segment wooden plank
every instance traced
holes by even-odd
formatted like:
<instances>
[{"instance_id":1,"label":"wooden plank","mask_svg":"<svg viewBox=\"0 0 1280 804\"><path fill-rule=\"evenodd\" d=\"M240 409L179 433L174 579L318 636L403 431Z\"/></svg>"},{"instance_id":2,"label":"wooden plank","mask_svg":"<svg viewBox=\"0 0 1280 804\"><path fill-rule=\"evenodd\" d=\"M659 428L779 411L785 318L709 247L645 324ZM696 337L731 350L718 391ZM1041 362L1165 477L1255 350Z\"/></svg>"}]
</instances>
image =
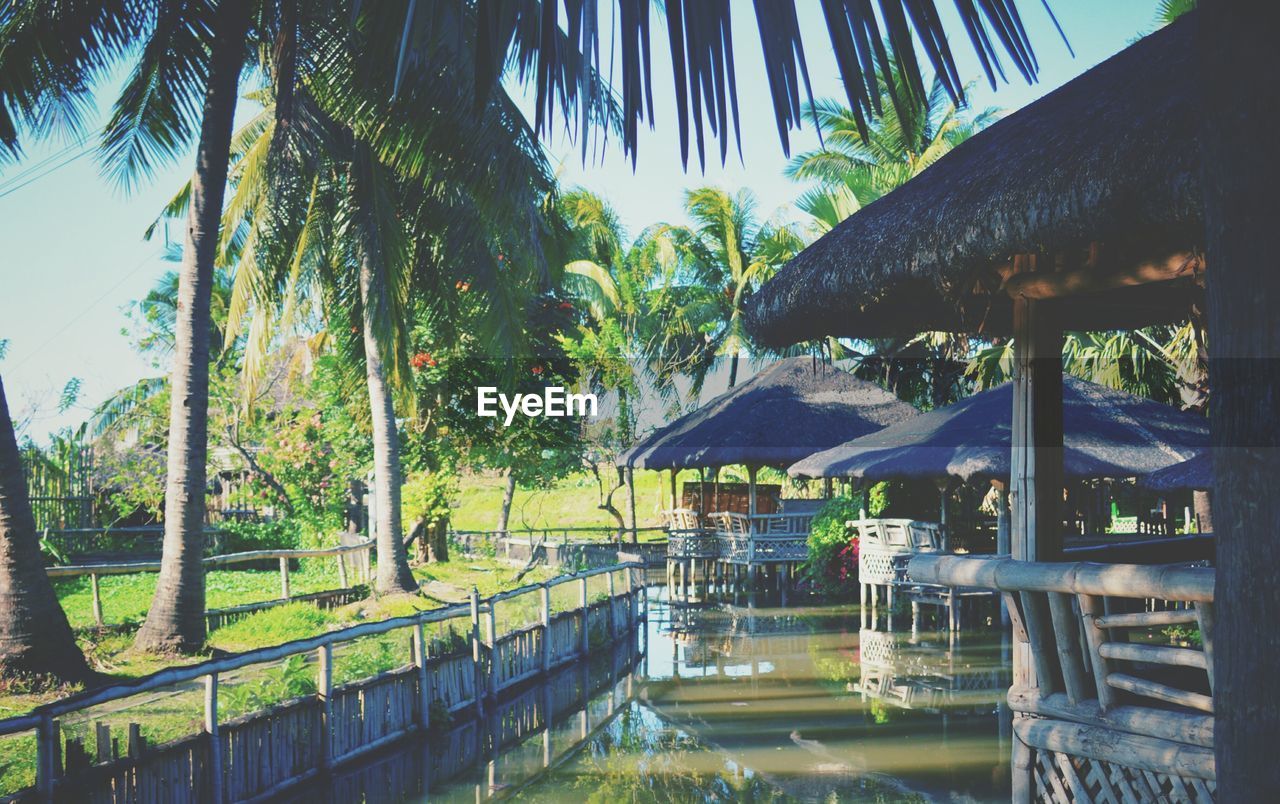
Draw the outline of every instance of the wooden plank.
<instances>
[{"instance_id":1,"label":"wooden plank","mask_svg":"<svg viewBox=\"0 0 1280 804\"><path fill-rule=\"evenodd\" d=\"M1196 605L1195 611L1201 634L1202 644L1205 657L1209 683L1211 693L1216 690L1215 679L1215 671L1213 655L1214 637L1214 610L1213 603L1207 602L1201 602Z\"/></svg>"},{"instance_id":2,"label":"wooden plank","mask_svg":"<svg viewBox=\"0 0 1280 804\"><path fill-rule=\"evenodd\" d=\"M1104 642L1099 647L1100 654L1107 659L1154 663L1165 665L1207 669L1208 664L1206 656L1202 651L1186 648L1159 646L1131 643Z\"/></svg>"},{"instance_id":3,"label":"wooden plank","mask_svg":"<svg viewBox=\"0 0 1280 804\"><path fill-rule=\"evenodd\" d=\"M1214 712L1213 699L1209 696L1178 689L1164 684L1119 673L1112 673L1106 678L1107 685L1139 695L1185 706L1201 711L1210 713Z\"/></svg>"},{"instance_id":4,"label":"wooden plank","mask_svg":"<svg viewBox=\"0 0 1280 804\"><path fill-rule=\"evenodd\" d=\"M1105 615L1099 619L1099 627L1106 628L1139 627L1158 627L1179 624L1188 624L1197 622L1196 610L1190 609L1175 609L1162 611L1128 613Z\"/></svg>"},{"instance_id":5,"label":"wooden plank","mask_svg":"<svg viewBox=\"0 0 1280 804\"><path fill-rule=\"evenodd\" d=\"M1034 749L1054 751L1074 756L1085 757L1124 766L1187 778L1216 779L1216 767L1213 750L1081 724L1031 718L1020 718L1015 721L1014 730L1018 739Z\"/></svg>"},{"instance_id":6,"label":"wooden plank","mask_svg":"<svg viewBox=\"0 0 1280 804\"><path fill-rule=\"evenodd\" d=\"M219 677L215 672L205 677L204 704L204 730L208 737L208 767L210 800L215 804L222 804L224 797L223 778L224 774L219 727L218 702L219 698Z\"/></svg>"},{"instance_id":7,"label":"wooden plank","mask_svg":"<svg viewBox=\"0 0 1280 804\"><path fill-rule=\"evenodd\" d=\"M1104 611L1104 604L1102 598L1091 595L1079 595L1078 599L1083 629L1089 649L1090 659L1093 669L1094 684L1101 707L1105 711L1112 709L1117 703L1118 697L1110 686L1105 682L1110 672L1110 666L1106 659L1100 652L1100 647L1106 640L1106 632L1097 624Z\"/></svg>"},{"instance_id":8,"label":"wooden plank","mask_svg":"<svg viewBox=\"0 0 1280 804\"><path fill-rule=\"evenodd\" d=\"M1074 610L1073 599L1069 594L1058 592L1050 592L1048 598L1060 667L1066 692L1071 703L1077 703L1093 697L1086 669L1084 656L1081 651L1080 622Z\"/></svg>"},{"instance_id":9,"label":"wooden plank","mask_svg":"<svg viewBox=\"0 0 1280 804\"><path fill-rule=\"evenodd\" d=\"M1055 653L1053 624L1046 596L1038 592L1021 592L1020 597L1028 635L1031 654L1031 664L1034 669L1034 676L1026 680L1027 685L1036 686L1047 695L1062 690L1061 673L1053 659Z\"/></svg>"},{"instance_id":10,"label":"wooden plank","mask_svg":"<svg viewBox=\"0 0 1280 804\"><path fill-rule=\"evenodd\" d=\"M1104 712L1097 700L1090 700L1077 704L1071 704L1063 692L1044 697L1036 690L1024 687L1014 687L1009 690L1007 700L1013 711L1062 720L1068 720L1161 739L1201 746L1212 750L1214 746L1214 719L1212 715L1133 705L1117 706Z\"/></svg>"},{"instance_id":11,"label":"wooden plank","mask_svg":"<svg viewBox=\"0 0 1280 804\"><path fill-rule=\"evenodd\" d=\"M317 675L317 694L321 703L320 764L322 768L330 767L334 756L333 679L333 659L332 646L326 644L319 649L317 655L318 662Z\"/></svg>"}]
</instances>

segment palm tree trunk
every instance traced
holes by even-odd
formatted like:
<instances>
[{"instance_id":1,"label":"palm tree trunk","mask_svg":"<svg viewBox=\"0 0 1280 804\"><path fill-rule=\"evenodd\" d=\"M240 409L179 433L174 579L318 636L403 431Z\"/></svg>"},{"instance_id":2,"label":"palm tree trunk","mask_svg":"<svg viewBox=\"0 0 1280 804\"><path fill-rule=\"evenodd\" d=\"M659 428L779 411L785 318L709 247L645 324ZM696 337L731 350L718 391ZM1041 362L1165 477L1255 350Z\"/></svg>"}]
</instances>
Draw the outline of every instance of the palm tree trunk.
<instances>
[{"instance_id":1,"label":"palm tree trunk","mask_svg":"<svg viewBox=\"0 0 1280 804\"><path fill-rule=\"evenodd\" d=\"M1280 642L1273 634L1280 617L1280 538L1280 428L1276 427L1275 406L1280 396L1280 330L1275 313L1280 304L1280 273L1272 263L1275 222L1280 216L1280 162L1262 157L1280 123L1280 62L1275 57L1274 28L1262 23L1262 4L1206 0L1199 11L1202 97L1202 180L1205 190L1207 302L1211 347L1211 425L1215 473L1212 500L1217 553L1215 653L1215 747L1219 801L1280 801L1280 766L1273 747L1280 741L1280 702L1274 673L1280 664Z\"/></svg>"},{"instance_id":2,"label":"palm tree trunk","mask_svg":"<svg viewBox=\"0 0 1280 804\"><path fill-rule=\"evenodd\" d=\"M90 672L43 566L35 524L22 471L18 446L7 406L2 380L0 380L0 679L19 675L51 676L62 681L76 682L88 680Z\"/></svg>"},{"instance_id":3,"label":"palm tree trunk","mask_svg":"<svg viewBox=\"0 0 1280 804\"><path fill-rule=\"evenodd\" d=\"M371 408L377 524L377 553L378 563L375 589L381 593L417 591L418 585L412 574L403 544L401 516L401 471L392 392L387 379L383 356L374 332L374 314L372 308L374 272L368 255L361 258L359 281L363 312L362 320L367 382Z\"/></svg>"},{"instance_id":4,"label":"palm tree trunk","mask_svg":"<svg viewBox=\"0 0 1280 804\"><path fill-rule=\"evenodd\" d=\"M510 513L512 507L514 494L516 483L513 472L508 470L505 480L504 494L497 524L497 532L504 535L508 532Z\"/></svg>"},{"instance_id":5,"label":"palm tree trunk","mask_svg":"<svg viewBox=\"0 0 1280 804\"><path fill-rule=\"evenodd\" d=\"M209 323L214 267L227 174L234 117L249 17L247 4L240 0L222 0L217 7L195 175L192 180L190 210L179 280L171 402L161 571L151 607L134 643L141 649L157 651L194 651L205 641L205 590L203 562L208 413Z\"/></svg>"}]
</instances>

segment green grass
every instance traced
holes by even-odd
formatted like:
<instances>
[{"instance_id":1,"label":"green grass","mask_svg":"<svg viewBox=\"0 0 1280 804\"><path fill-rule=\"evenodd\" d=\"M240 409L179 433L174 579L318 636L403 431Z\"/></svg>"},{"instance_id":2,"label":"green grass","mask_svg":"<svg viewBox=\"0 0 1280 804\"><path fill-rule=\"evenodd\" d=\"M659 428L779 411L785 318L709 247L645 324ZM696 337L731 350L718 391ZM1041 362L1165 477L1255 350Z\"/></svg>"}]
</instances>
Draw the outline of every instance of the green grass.
<instances>
[{"instance_id":1,"label":"green grass","mask_svg":"<svg viewBox=\"0 0 1280 804\"><path fill-rule=\"evenodd\" d=\"M210 610L275 599L280 596L280 578L278 570L217 570L206 574L206 605ZM105 624L109 626L138 624L144 619L154 594L157 577L156 572L101 576L99 583ZM91 583L88 577L55 579L55 590L73 628L88 628L93 626ZM338 588L339 582L336 565L333 561L303 560L301 569L290 571L290 586L293 596Z\"/></svg>"},{"instance_id":2,"label":"green grass","mask_svg":"<svg viewBox=\"0 0 1280 804\"><path fill-rule=\"evenodd\" d=\"M547 488L531 489L516 487L509 526L512 530L525 529L598 527L615 528L616 520L607 512L599 508L600 497L595 479L587 473L579 473L559 481ZM452 515L452 527L461 530L492 530L496 527L506 481L501 477L472 475L462 481L458 504ZM637 516L640 527L655 527L659 524L658 513L670 504L663 502L664 495L669 495L669 474L638 470L635 474L637 497ZM625 489L614 493L613 503L621 512L624 508L626 499ZM694 473L686 473L681 480L692 478Z\"/></svg>"}]
</instances>

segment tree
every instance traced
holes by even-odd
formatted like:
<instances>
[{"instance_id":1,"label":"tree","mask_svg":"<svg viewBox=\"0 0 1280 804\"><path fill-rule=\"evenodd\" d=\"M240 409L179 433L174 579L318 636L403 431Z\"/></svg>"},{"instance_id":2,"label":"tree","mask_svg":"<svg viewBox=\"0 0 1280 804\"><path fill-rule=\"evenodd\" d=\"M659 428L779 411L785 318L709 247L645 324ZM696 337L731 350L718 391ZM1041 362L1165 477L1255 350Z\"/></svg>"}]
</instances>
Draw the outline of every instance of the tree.
<instances>
[{"instance_id":1,"label":"tree","mask_svg":"<svg viewBox=\"0 0 1280 804\"><path fill-rule=\"evenodd\" d=\"M45 571L34 518L31 510L17 442L9 412L2 380L0 380L0 677L9 678L26 675L51 677L67 682L83 682L90 679L91 673Z\"/></svg>"}]
</instances>

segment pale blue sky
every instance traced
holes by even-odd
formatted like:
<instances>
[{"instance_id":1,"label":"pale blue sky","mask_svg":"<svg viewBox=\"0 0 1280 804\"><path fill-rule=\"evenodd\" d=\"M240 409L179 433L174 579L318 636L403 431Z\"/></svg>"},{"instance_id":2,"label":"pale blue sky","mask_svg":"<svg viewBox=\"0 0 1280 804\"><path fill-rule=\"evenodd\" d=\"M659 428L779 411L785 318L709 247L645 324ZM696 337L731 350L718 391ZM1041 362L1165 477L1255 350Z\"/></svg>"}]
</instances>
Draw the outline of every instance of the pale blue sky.
<instances>
[{"instance_id":1,"label":"pale blue sky","mask_svg":"<svg viewBox=\"0 0 1280 804\"><path fill-rule=\"evenodd\" d=\"M80 423L94 406L118 388L163 371L134 354L122 329L129 325L123 308L145 293L158 276L173 265L162 260L163 236L148 244L141 234L190 172L195 157L189 153L126 196L102 177L91 151L21 188L23 172L61 152L51 167L85 149L66 150L66 139L44 143L28 141L26 158L0 169L0 338L9 340L7 356L0 362L11 409L18 418L34 413L27 433L40 440L57 428ZM653 82L658 128L641 132L638 170L634 174L616 142L611 142L603 160L583 166L577 146L557 136L546 145L566 184L581 184L609 197L631 234L656 221L682 222L681 203L683 189L709 183L733 190L748 186L757 196L761 215L793 217L787 208L801 189L781 175L785 160L774 126L751 13L734 5L744 166L731 146L728 165L720 167L716 148L704 176L693 159L687 175L680 164L668 57L663 37L655 37ZM1051 0L1076 54L1072 59L1037 0L1025 0L1020 5L1041 65L1040 83L1029 86L1016 76L993 93L983 79L972 94L971 107L1015 110L1113 54L1151 25L1156 0ZM810 72L816 97L844 97L816 1L800 4ZM62 414L56 413L57 394L71 376L84 381L80 405ZM962 75L977 79L981 74L967 41L954 43ZM792 153L817 146L811 126L792 134ZM181 242L182 224L170 224L170 238ZM960 29L947 18L949 32Z\"/></svg>"}]
</instances>

